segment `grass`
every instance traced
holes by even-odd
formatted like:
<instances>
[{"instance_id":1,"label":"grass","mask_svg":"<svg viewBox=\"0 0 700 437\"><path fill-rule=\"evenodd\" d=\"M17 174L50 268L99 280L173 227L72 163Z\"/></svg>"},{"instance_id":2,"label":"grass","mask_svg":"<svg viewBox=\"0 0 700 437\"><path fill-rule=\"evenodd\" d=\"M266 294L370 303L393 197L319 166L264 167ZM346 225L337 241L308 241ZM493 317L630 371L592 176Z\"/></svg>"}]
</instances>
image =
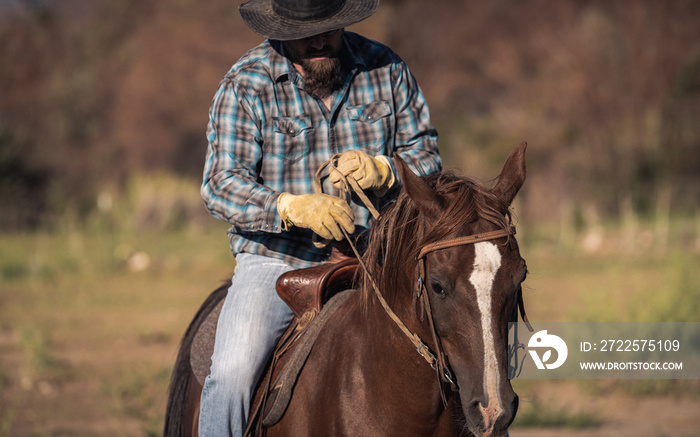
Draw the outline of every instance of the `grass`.
<instances>
[{"instance_id":1,"label":"grass","mask_svg":"<svg viewBox=\"0 0 700 437\"><path fill-rule=\"evenodd\" d=\"M16 399L11 400L9 404L3 413L4 413L0 418L0 437L7 437L11 435L10 433L12 428L13 421L14 421L16 416L19 403L19 398L14 398Z\"/></svg>"},{"instance_id":2,"label":"grass","mask_svg":"<svg viewBox=\"0 0 700 437\"><path fill-rule=\"evenodd\" d=\"M140 422L145 436L156 436L162 434L163 418L163 387L167 387L170 378L171 366L162 366L159 371L156 366L143 366L132 369L126 369L114 380L105 382L103 389L110 397L121 413Z\"/></svg>"},{"instance_id":3,"label":"grass","mask_svg":"<svg viewBox=\"0 0 700 437\"><path fill-rule=\"evenodd\" d=\"M108 435L147 436L160 434L170 371L182 333L205 297L233 272L233 261L228 248L225 224L192 215L195 192L182 201L175 193L187 190L184 186L138 179L123 197L103 204L113 206L81 221L69 218L53 232L0 234L0 436L47 435ZM525 302L531 321L636 320L698 320L700 277L696 269L700 256L690 250L669 248L668 255L656 256L649 252L622 256L618 253L584 254L551 250L549 243L539 244L535 233L524 229L521 250L528 262L530 275L526 283ZM539 391L538 383L518 381L518 393L533 402L524 402L516 424L522 427L555 427L586 428L603 426L599 415L535 396ZM585 389L594 396L619 391L647 396L670 394L687 396L687 385L664 386L657 383L632 381L621 384L597 383ZM159 199L157 212L150 211L151 199ZM172 209L174 216L162 212Z\"/></svg>"},{"instance_id":4,"label":"grass","mask_svg":"<svg viewBox=\"0 0 700 437\"><path fill-rule=\"evenodd\" d=\"M513 424L513 428L566 428L578 430L597 428L601 426L604 422L598 415L584 411L572 411L571 407L563 406L556 406L549 402L542 401L535 398L523 406L520 410Z\"/></svg>"},{"instance_id":5,"label":"grass","mask_svg":"<svg viewBox=\"0 0 700 437\"><path fill-rule=\"evenodd\" d=\"M115 229L105 233L98 227L87 228L70 227L59 232L0 234L0 435L157 435L161 433L166 391L180 336L204 298L233 272L233 260L229 252L225 225L212 220L208 225L170 228L164 231ZM137 268L129 262L136 253L146 255L148 263Z\"/></svg>"}]
</instances>

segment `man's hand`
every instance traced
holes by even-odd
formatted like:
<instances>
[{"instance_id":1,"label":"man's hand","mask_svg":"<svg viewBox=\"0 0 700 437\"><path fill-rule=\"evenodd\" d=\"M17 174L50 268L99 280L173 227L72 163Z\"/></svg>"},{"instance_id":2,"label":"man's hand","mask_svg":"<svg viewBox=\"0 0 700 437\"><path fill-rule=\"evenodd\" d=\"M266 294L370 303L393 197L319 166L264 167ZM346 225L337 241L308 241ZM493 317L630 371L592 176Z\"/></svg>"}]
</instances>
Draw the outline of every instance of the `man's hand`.
<instances>
[{"instance_id":1,"label":"man's hand","mask_svg":"<svg viewBox=\"0 0 700 437\"><path fill-rule=\"evenodd\" d=\"M330 171L329 180L336 188L341 189L343 185L341 181L340 173L344 176L352 176L358 183L362 189L370 189L379 197L383 196L394 183L395 177L392 171L389 159L385 156L381 155L373 157L364 152L357 150L351 150L342 153L338 160L337 168L338 172Z\"/></svg>"},{"instance_id":2,"label":"man's hand","mask_svg":"<svg viewBox=\"0 0 700 437\"><path fill-rule=\"evenodd\" d=\"M342 228L351 235L354 231L354 215L352 210L345 200L325 194L317 194L295 195L288 193L283 193L278 197L277 208L286 228L293 226L310 229L323 238L328 240L332 239L343 240Z\"/></svg>"}]
</instances>

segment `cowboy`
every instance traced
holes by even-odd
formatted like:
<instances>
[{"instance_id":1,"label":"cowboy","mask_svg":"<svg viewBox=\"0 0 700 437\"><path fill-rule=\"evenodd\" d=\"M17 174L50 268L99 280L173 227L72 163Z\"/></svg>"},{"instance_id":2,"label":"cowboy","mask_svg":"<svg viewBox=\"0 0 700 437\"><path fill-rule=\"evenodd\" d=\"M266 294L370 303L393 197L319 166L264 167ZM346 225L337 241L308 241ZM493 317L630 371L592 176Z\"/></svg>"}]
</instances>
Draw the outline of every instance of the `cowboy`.
<instances>
[{"instance_id":1,"label":"cowboy","mask_svg":"<svg viewBox=\"0 0 700 437\"><path fill-rule=\"evenodd\" d=\"M208 148L201 193L211 214L231 224L229 242L236 261L235 274L219 318L210 374L206 379L201 397L200 435L243 435L254 390L277 341L293 318L293 312L275 293L276 278L289 270L312 266L327 260L331 250L311 244L315 234L324 239L342 240L344 232L355 236L370 227L371 217L367 207L347 202L336 196L345 176L352 175L379 210L393 200L402 186L392 157L399 155L419 174L429 174L441 170L436 131L431 124L423 94L404 62L386 46L343 29L370 16L377 10L378 0L250 0L238 8L246 25L267 39L244 55L223 79L213 99L207 132ZM337 170L323 180L324 193L314 193L314 178L318 167L338 153Z\"/></svg>"}]
</instances>

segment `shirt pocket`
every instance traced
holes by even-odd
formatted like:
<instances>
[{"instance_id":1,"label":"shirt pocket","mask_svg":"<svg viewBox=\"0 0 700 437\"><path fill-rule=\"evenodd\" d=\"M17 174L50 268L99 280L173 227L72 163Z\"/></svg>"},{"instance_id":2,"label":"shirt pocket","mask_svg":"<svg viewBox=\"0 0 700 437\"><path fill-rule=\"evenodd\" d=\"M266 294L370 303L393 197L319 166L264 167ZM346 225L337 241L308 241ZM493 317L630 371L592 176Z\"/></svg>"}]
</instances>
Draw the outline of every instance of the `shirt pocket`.
<instances>
[{"instance_id":1,"label":"shirt pocket","mask_svg":"<svg viewBox=\"0 0 700 437\"><path fill-rule=\"evenodd\" d=\"M349 118L353 121L371 123L375 123L381 120L391 114L391 107L387 101L377 101L368 104L348 107Z\"/></svg>"},{"instance_id":2,"label":"shirt pocket","mask_svg":"<svg viewBox=\"0 0 700 437\"><path fill-rule=\"evenodd\" d=\"M391 144L393 136L393 124L392 109L390 105L387 101L377 101L363 105L351 106L347 108L350 125L350 130L353 131L353 136L357 141L355 146L360 148L371 154L389 154L387 149L391 149Z\"/></svg>"},{"instance_id":3,"label":"shirt pocket","mask_svg":"<svg viewBox=\"0 0 700 437\"><path fill-rule=\"evenodd\" d=\"M264 146L265 152L286 161L297 161L310 153L311 149L310 142L310 137L313 133L313 127L309 116L304 115L289 117L277 117L273 119L272 125L268 135L264 142Z\"/></svg>"}]
</instances>

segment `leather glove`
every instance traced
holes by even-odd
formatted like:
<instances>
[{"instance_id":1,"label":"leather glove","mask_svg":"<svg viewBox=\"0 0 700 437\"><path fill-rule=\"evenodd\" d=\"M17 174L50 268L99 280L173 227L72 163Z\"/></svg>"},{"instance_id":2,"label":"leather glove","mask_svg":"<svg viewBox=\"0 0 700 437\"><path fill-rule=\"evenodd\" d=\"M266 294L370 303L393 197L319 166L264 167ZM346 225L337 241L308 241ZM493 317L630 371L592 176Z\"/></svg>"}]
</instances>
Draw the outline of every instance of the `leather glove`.
<instances>
[{"instance_id":1,"label":"leather glove","mask_svg":"<svg viewBox=\"0 0 700 437\"><path fill-rule=\"evenodd\" d=\"M362 189L371 189L378 197L382 197L395 182L395 177L392 171L390 162L388 157L381 155L373 157L364 152L357 150L350 150L342 153L338 159L337 168L338 172L330 171L329 180L336 188L341 189L343 185L339 173L345 176L352 176L358 183Z\"/></svg>"},{"instance_id":2,"label":"leather glove","mask_svg":"<svg viewBox=\"0 0 700 437\"><path fill-rule=\"evenodd\" d=\"M323 238L328 239L343 240L342 228L351 235L354 231L354 213L346 201L337 197L325 194L317 194L295 195L285 192L278 197L277 206L278 212L283 221L283 226L286 231L292 226L310 229Z\"/></svg>"}]
</instances>

